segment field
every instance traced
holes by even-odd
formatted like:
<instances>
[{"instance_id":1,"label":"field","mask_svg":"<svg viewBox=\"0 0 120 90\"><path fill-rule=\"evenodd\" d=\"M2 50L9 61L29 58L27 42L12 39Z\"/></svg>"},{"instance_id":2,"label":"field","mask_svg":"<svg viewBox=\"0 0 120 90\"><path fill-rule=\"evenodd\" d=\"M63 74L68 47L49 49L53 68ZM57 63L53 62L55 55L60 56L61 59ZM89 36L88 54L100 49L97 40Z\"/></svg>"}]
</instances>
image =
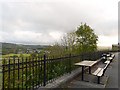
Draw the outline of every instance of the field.
<instances>
[{"instance_id":1,"label":"field","mask_svg":"<svg viewBox=\"0 0 120 90\"><path fill-rule=\"evenodd\" d=\"M2 59L3 58L12 57L12 56L16 56L20 57L21 54L6 54L8 55L2 55L2 57L1 59L1 56L0 58L0 66L2 65ZM1 90L2 82L2 74L1 70L2 72L2 67L0 67L0 87ZM25 57L29 57L31 55L29 54L22 54L22 56Z\"/></svg>"},{"instance_id":2,"label":"field","mask_svg":"<svg viewBox=\"0 0 120 90\"><path fill-rule=\"evenodd\" d=\"M9 57L16 56L20 57L22 55L20 54L9 54L5 55L2 55L3 58ZM23 57L29 57L31 55L29 54L22 54Z\"/></svg>"}]
</instances>

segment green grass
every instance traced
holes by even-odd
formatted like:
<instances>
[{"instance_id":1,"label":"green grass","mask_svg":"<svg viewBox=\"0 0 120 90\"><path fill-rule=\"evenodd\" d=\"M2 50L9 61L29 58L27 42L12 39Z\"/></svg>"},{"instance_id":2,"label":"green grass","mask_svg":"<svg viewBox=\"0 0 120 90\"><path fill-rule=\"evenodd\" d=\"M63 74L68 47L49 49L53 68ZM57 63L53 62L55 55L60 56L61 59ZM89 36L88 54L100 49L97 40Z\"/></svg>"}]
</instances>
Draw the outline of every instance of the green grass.
<instances>
[{"instance_id":1,"label":"green grass","mask_svg":"<svg viewBox=\"0 0 120 90\"><path fill-rule=\"evenodd\" d=\"M21 54L8 54L6 55L2 55L3 58L14 56L16 56L20 57ZM22 54L24 58L25 57L29 57L31 55L29 54Z\"/></svg>"}]
</instances>

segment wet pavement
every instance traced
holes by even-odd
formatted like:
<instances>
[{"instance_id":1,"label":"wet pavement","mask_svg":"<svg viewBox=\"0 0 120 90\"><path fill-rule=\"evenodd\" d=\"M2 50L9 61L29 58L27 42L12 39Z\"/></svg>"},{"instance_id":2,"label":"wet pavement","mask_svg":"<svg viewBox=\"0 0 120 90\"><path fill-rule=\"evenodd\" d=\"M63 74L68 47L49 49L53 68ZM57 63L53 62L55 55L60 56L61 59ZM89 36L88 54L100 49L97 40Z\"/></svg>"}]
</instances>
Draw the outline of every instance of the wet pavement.
<instances>
[{"instance_id":1,"label":"wet pavement","mask_svg":"<svg viewBox=\"0 0 120 90\"><path fill-rule=\"evenodd\" d=\"M114 60L113 61L110 65L107 71L106 70L106 75L110 76L109 77L108 84L107 82L106 88L118 88L118 59L119 61L118 55L120 55L120 53L116 53L115 56Z\"/></svg>"},{"instance_id":2,"label":"wet pavement","mask_svg":"<svg viewBox=\"0 0 120 90\"><path fill-rule=\"evenodd\" d=\"M81 74L80 76L75 78L71 81L69 83L65 84L62 86L60 87L63 88L118 88L118 60L119 60L118 56L120 53L114 53L115 55L115 57L108 67L106 71L104 76L102 77L101 77L100 81L101 79L101 84L97 84L97 76L89 75L86 71L85 77L85 81L81 81ZM104 67L105 63L104 65L101 61L100 63L96 65L92 68L92 72L93 71L97 68L100 67Z\"/></svg>"}]
</instances>

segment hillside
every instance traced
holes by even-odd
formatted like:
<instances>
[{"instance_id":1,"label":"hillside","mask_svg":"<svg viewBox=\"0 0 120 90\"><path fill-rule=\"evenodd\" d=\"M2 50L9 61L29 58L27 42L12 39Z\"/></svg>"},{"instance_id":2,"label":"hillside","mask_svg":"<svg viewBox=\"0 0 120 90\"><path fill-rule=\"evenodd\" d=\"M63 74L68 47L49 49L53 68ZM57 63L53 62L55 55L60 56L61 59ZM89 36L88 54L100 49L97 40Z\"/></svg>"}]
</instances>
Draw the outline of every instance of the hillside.
<instances>
[{"instance_id":1,"label":"hillside","mask_svg":"<svg viewBox=\"0 0 120 90\"><path fill-rule=\"evenodd\" d=\"M0 42L1 45L2 43L2 54L16 53L22 52L26 52L28 50L32 50L30 51L35 50L41 50L49 46L45 45L26 45L18 44L10 43L6 43Z\"/></svg>"}]
</instances>

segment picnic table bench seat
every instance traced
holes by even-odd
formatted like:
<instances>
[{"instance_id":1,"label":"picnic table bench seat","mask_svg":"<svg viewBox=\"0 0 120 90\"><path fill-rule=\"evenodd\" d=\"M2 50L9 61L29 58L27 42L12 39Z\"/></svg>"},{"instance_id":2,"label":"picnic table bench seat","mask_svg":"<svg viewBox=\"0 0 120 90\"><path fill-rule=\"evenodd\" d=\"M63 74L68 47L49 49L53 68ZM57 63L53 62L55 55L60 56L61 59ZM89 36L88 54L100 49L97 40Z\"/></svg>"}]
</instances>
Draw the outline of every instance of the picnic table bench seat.
<instances>
[{"instance_id":1,"label":"picnic table bench seat","mask_svg":"<svg viewBox=\"0 0 120 90\"><path fill-rule=\"evenodd\" d=\"M97 70L94 70L96 71L91 74L96 75L104 68L97 68Z\"/></svg>"},{"instance_id":2,"label":"picnic table bench seat","mask_svg":"<svg viewBox=\"0 0 120 90\"><path fill-rule=\"evenodd\" d=\"M116 56L113 54L110 56L113 58Z\"/></svg>"},{"instance_id":3,"label":"picnic table bench seat","mask_svg":"<svg viewBox=\"0 0 120 90\"><path fill-rule=\"evenodd\" d=\"M105 64L110 63L110 62L111 61L107 60L104 62Z\"/></svg>"},{"instance_id":4,"label":"picnic table bench seat","mask_svg":"<svg viewBox=\"0 0 120 90\"><path fill-rule=\"evenodd\" d=\"M115 55L114 54L110 54L112 55L105 57L107 56L103 56L102 59L103 63L105 63L107 61L113 62L111 61L114 59Z\"/></svg>"},{"instance_id":5,"label":"picnic table bench seat","mask_svg":"<svg viewBox=\"0 0 120 90\"><path fill-rule=\"evenodd\" d=\"M91 74L97 76L98 78L98 82L96 83L100 84L100 77L104 76L104 74L107 68L110 63L110 61L106 62L106 65L102 68L97 68L97 70L96 70Z\"/></svg>"},{"instance_id":6,"label":"picnic table bench seat","mask_svg":"<svg viewBox=\"0 0 120 90\"><path fill-rule=\"evenodd\" d=\"M108 60L110 60L111 63L114 58L116 56L113 54L112 54L110 58L109 56Z\"/></svg>"}]
</instances>

